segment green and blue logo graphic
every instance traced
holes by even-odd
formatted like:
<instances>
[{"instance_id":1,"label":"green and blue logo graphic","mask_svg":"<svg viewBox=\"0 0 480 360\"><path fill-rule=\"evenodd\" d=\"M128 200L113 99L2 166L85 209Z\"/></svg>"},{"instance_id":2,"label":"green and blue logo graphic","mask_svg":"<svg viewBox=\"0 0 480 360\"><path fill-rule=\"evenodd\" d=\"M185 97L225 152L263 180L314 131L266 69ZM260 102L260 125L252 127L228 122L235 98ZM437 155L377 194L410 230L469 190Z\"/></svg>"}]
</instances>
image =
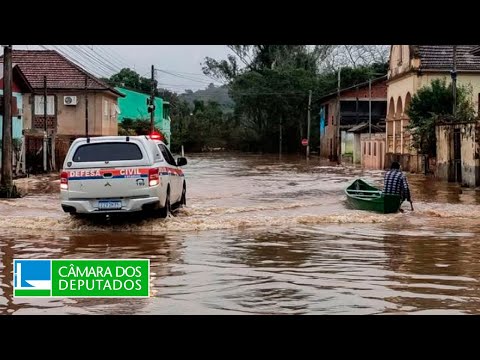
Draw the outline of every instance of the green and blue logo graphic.
<instances>
[{"instance_id":1,"label":"green and blue logo graphic","mask_svg":"<svg viewBox=\"0 0 480 360\"><path fill-rule=\"evenodd\" d=\"M69 260L59 259L46 260L22 259L14 259L14 297L148 297L150 285L150 264L148 259L139 260L135 259L73 259Z\"/></svg>"},{"instance_id":2,"label":"green and blue logo graphic","mask_svg":"<svg viewBox=\"0 0 480 360\"><path fill-rule=\"evenodd\" d=\"M51 264L51 260L14 260L14 296L50 296L51 292L52 283Z\"/></svg>"}]
</instances>

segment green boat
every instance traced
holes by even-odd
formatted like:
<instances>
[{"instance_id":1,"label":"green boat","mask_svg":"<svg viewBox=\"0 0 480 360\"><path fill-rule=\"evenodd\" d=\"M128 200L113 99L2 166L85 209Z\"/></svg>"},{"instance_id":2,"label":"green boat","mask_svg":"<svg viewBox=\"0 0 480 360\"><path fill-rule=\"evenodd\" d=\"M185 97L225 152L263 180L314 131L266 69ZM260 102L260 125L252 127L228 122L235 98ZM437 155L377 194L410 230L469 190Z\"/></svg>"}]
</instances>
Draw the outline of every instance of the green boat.
<instances>
[{"instance_id":1,"label":"green boat","mask_svg":"<svg viewBox=\"0 0 480 360\"><path fill-rule=\"evenodd\" d=\"M398 212L402 203L402 199L401 196L392 194L385 194L377 188L360 179L357 179L349 186L345 190L348 202L354 209L372 211L382 213L394 213Z\"/></svg>"}]
</instances>

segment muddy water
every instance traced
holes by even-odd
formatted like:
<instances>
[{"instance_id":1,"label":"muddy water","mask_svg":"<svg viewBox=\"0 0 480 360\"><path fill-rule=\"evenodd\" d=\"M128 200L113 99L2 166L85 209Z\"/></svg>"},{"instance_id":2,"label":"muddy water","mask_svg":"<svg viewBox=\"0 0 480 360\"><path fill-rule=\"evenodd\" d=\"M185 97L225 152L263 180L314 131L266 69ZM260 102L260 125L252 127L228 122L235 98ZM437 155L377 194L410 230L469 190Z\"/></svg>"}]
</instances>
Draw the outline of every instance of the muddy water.
<instances>
[{"instance_id":1,"label":"muddy water","mask_svg":"<svg viewBox=\"0 0 480 360\"><path fill-rule=\"evenodd\" d=\"M480 193L420 176L409 175L416 211L411 212L406 204L404 214L380 215L347 209L343 188L357 176L381 184L383 172L336 166L313 159L308 162L297 157L283 158L281 163L275 157L215 154L191 156L185 170L188 183L188 207L169 219L142 219L102 221L86 221L72 220L60 210L58 198L59 183L55 177L22 179L17 185L30 195L18 200L0 200L0 314L331 314L396 314L403 313L426 314L480 314ZM12 262L13 258L150 258L152 296L147 299L13 299L12 294Z\"/></svg>"}]
</instances>

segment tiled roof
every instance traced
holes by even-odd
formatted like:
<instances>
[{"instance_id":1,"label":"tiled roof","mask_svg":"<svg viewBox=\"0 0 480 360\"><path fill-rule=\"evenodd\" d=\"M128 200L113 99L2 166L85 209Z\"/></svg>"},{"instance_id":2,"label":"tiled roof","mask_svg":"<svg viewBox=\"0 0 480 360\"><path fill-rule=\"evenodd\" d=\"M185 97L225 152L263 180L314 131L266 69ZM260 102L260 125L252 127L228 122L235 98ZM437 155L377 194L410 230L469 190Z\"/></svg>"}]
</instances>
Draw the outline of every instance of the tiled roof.
<instances>
[{"instance_id":1,"label":"tiled roof","mask_svg":"<svg viewBox=\"0 0 480 360\"><path fill-rule=\"evenodd\" d=\"M108 90L120 96L123 95L66 58L56 51L52 50L13 50L12 55L12 64L18 66L33 89L43 89L44 85L44 76L47 76L47 87L51 89L85 89L85 79L87 76L87 88L93 90ZM0 63L3 63L3 56L0 56Z\"/></svg>"},{"instance_id":2,"label":"tiled roof","mask_svg":"<svg viewBox=\"0 0 480 360\"><path fill-rule=\"evenodd\" d=\"M453 45L415 45L416 54L420 57L420 69L437 70L451 70L453 66ZM474 55L473 53L474 49L478 47L478 45L457 45L456 53L457 51L457 70L462 71L460 70L480 71L480 57Z\"/></svg>"}]
</instances>

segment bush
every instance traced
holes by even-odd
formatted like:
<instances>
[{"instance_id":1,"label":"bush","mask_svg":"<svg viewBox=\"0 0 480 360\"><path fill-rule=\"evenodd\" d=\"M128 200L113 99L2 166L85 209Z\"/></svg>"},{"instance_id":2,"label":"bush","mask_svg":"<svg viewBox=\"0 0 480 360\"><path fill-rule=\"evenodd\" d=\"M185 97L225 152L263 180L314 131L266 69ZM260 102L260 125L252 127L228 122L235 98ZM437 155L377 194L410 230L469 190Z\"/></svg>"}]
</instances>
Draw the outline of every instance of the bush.
<instances>
[{"instance_id":1,"label":"bush","mask_svg":"<svg viewBox=\"0 0 480 360\"><path fill-rule=\"evenodd\" d=\"M436 144L435 125L440 120L448 120L452 122L470 122L474 120L475 110L471 100L472 96L472 89L464 86L457 87L457 107L456 114L453 114L453 92L452 84L446 85L446 79L440 80L433 80L430 85L422 88L413 96L407 113L410 118L409 128L412 135L412 145L419 153L431 156L436 156Z\"/></svg>"}]
</instances>

